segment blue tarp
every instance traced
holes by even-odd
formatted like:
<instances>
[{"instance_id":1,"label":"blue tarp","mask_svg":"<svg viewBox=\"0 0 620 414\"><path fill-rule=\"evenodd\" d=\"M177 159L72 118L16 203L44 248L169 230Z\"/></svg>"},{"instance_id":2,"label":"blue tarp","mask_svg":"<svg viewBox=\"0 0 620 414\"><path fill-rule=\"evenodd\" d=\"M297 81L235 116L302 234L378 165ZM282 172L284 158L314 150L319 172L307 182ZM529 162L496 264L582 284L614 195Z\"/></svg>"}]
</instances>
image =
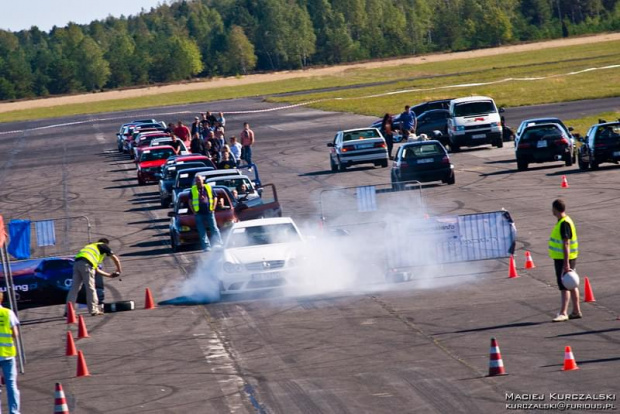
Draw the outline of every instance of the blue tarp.
<instances>
[{"instance_id":1,"label":"blue tarp","mask_svg":"<svg viewBox=\"0 0 620 414\"><path fill-rule=\"evenodd\" d=\"M44 221L36 221L35 226L37 242L38 247L52 246L56 244L55 229L53 220L46 220Z\"/></svg>"},{"instance_id":2,"label":"blue tarp","mask_svg":"<svg viewBox=\"0 0 620 414\"><path fill-rule=\"evenodd\" d=\"M9 235L10 241L8 247L8 251L15 259L26 259L30 258L30 241L31 237L30 232L30 228L31 220L11 220L9 223Z\"/></svg>"}]
</instances>

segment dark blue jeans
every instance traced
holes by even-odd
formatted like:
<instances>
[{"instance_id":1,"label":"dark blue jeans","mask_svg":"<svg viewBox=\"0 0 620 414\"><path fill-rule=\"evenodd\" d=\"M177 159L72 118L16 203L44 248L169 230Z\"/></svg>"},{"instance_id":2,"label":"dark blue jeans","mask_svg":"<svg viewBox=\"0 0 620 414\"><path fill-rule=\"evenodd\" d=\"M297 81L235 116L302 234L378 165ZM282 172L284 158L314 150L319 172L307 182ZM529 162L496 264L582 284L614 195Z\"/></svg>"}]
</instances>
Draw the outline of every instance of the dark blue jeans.
<instances>
[{"instance_id":1,"label":"dark blue jeans","mask_svg":"<svg viewBox=\"0 0 620 414\"><path fill-rule=\"evenodd\" d=\"M242 154L241 158L246 161L247 165L252 164L252 150L251 146L243 146L242 149Z\"/></svg>"},{"instance_id":2,"label":"dark blue jeans","mask_svg":"<svg viewBox=\"0 0 620 414\"><path fill-rule=\"evenodd\" d=\"M210 248L210 242L206 231L206 227L208 227L212 238L216 244L222 244L221 235L216 223L215 216L213 211L202 213L199 209L199 213L195 215L195 219L200 241L202 250Z\"/></svg>"}]
</instances>

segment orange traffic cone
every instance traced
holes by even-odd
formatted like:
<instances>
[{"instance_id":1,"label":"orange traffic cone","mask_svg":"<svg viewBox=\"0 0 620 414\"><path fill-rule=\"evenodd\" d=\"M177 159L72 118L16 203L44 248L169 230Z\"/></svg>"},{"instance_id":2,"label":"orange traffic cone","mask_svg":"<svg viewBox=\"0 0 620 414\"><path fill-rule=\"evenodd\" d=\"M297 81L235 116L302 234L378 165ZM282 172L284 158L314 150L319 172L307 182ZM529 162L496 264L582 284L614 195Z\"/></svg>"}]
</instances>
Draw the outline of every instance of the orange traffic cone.
<instances>
[{"instance_id":1,"label":"orange traffic cone","mask_svg":"<svg viewBox=\"0 0 620 414\"><path fill-rule=\"evenodd\" d=\"M146 288L145 301L145 309L153 309L157 306L155 306L153 298L151 292L149 288Z\"/></svg>"},{"instance_id":2,"label":"orange traffic cone","mask_svg":"<svg viewBox=\"0 0 620 414\"><path fill-rule=\"evenodd\" d=\"M564 365L562 370L565 371L571 370L575 370L579 369L579 368L576 363L575 359L570 346L566 346L565 349Z\"/></svg>"},{"instance_id":3,"label":"orange traffic cone","mask_svg":"<svg viewBox=\"0 0 620 414\"><path fill-rule=\"evenodd\" d=\"M90 376L90 374L84 358L83 353L82 351L78 351L78 353L77 374L76 375L77 377Z\"/></svg>"},{"instance_id":4,"label":"orange traffic cone","mask_svg":"<svg viewBox=\"0 0 620 414\"><path fill-rule=\"evenodd\" d=\"M82 315L80 315L79 318L78 330L78 334L77 339L89 338L89 335Z\"/></svg>"},{"instance_id":5,"label":"orange traffic cone","mask_svg":"<svg viewBox=\"0 0 620 414\"><path fill-rule=\"evenodd\" d=\"M561 188L569 188L569 185L567 179L565 175L562 176L562 181Z\"/></svg>"},{"instance_id":6,"label":"orange traffic cone","mask_svg":"<svg viewBox=\"0 0 620 414\"><path fill-rule=\"evenodd\" d=\"M596 301L594 296L593 293L590 282L588 277L585 277L585 288L584 286L585 293L584 302L594 302Z\"/></svg>"},{"instance_id":7,"label":"orange traffic cone","mask_svg":"<svg viewBox=\"0 0 620 414\"><path fill-rule=\"evenodd\" d=\"M70 331L66 331L66 356L76 356L77 352L74 340Z\"/></svg>"},{"instance_id":8,"label":"orange traffic cone","mask_svg":"<svg viewBox=\"0 0 620 414\"><path fill-rule=\"evenodd\" d=\"M61 384L56 382L55 387L55 393L54 414L69 414L69 411L66 398Z\"/></svg>"},{"instance_id":9,"label":"orange traffic cone","mask_svg":"<svg viewBox=\"0 0 620 414\"><path fill-rule=\"evenodd\" d=\"M529 251L526 251L525 254L526 261L525 264L525 269L532 269L536 267Z\"/></svg>"},{"instance_id":10,"label":"orange traffic cone","mask_svg":"<svg viewBox=\"0 0 620 414\"><path fill-rule=\"evenodd\" d=\"M509 267L509 278L515 278L519 277L517 273L516 267L513 255L510 256Z\"/></svg>"},{"instance_id":11,"label":"orange traffic cone","mask_svg":"<svg viewBox=\"0 0 620 414\"><path fill-rule=\"evenodd\" d=\"M494 376L507 375L504 367L499 347L497 343L496 338L492 337L491 340L490 355L489 368L489 372L488 376Z\"/></svg>"},{"instance_id":12,"label":"orange traffic cone","mask_svg":"<svg viewBox=\"0 0 620 414\"><path fill-rule=\"evenodd\" d=\"M66 306L66 323L69 324L73 324L77 323L76 315L73 307L73 303L72 302L68 302Z\"/></svg>"}]
</instances>

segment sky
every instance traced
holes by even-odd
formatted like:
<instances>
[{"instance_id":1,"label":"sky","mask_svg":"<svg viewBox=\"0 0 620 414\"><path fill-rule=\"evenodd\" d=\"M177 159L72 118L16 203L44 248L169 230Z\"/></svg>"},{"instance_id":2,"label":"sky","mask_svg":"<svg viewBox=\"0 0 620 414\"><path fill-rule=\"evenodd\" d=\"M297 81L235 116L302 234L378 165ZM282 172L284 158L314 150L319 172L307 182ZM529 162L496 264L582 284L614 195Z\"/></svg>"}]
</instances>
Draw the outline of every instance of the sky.
<instances>
[{"instance_id":1,"label":"sky","mask_svg":"<svg viewBox=\"0 0 620 414\"><path fill-rule=\"evenodd\" d=\"M147 11L161 3L170 3L170 0L47 0L1 0L2 6L2 13L0 13L0 29L14 31L28 29L32 26L36 26L43 31L48 31L55 25L61 28L71 22L85 25L93 20L103 20L109 15L116 17L134 15L138 14L143 7Z\"/></svg>"}]
</instances>

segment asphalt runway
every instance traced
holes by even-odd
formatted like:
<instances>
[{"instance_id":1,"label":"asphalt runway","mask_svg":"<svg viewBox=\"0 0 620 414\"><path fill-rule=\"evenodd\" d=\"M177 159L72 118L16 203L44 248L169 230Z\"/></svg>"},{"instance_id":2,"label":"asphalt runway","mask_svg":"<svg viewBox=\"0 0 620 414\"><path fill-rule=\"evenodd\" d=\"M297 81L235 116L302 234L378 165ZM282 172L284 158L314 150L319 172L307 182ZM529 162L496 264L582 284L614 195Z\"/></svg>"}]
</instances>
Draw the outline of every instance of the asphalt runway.
<instances>
[{"instance_id":1,"label":"asphalt runway","mask_svg":"<svg viewBox=\"0 0 620 414\"><path fill-rule=\"evenodd\" d=\"M516 254L520 278L508 279L508 260L464 263L388 289L372 290L366 287L300 297L238 298L215 304L194 306L161 306L154 310L144 310L144 290L149 286L157 301L173 298L202 258L196 250L172 254L169 247L167 210L159 207L156 186L138 187L132 161L116 152L115 133L122 122L147 113L167 121L181 117L189 122L197 111L263 110L275 107L255 99L241 99L197 105L27 122L0 125L0 208L5 219L88 216L93 224L93 238L107 236L123 262L124 280L106 281L107 300L135 300L138 310L85 318L91 338L76 341L85 356L91 377L75 378L76 358L64 356L66 327L62 305L19 312L28 361L25 374L19 378L23 413L51 413L55 382L62 382L72 413L499 413L507 411L508 400L507 393L525 397L542 393L546 403L555 403L551 393L618 394L620 329L617 275L620 271L615 240L620 183L620 167L606 164L593 173L557 163L534 165L527 172L517 172L511 143L502 149L478 148L451 155L456 169L456 186L428 185L421 192L435 214L459 214L507 209L519 229ZM315 225L320 214L316 202L323 189L389 182L389 169L359 166L342 173L330 173L326 145L338 129L368 125L375 118L301 108L227 116L227 135L238 134L245 120L252 126L258 138L254 154L263 183L276 183L284 214ZM550 322L560 305L551 262L546 256L547 239L554 222L550 205L556 197L564 198L580 234L579 274L590 277L597 302L582 304L584 319L556 324ZM619 109L620 98L506 110L508 123L515 126L525 116L584 114ZM490 337L497 337L508 376L487 377ZM571 345L580 370L563 373L564 346ZM525 249L531 251L537 267L529 271L523 270ZM597 403L620 405L617 401L572 401L576 404ZM72 243L86 242L84 233L74 233ZM567 176L571 188L560 188L562 174Z\"/></svg>"}]
</instances>

